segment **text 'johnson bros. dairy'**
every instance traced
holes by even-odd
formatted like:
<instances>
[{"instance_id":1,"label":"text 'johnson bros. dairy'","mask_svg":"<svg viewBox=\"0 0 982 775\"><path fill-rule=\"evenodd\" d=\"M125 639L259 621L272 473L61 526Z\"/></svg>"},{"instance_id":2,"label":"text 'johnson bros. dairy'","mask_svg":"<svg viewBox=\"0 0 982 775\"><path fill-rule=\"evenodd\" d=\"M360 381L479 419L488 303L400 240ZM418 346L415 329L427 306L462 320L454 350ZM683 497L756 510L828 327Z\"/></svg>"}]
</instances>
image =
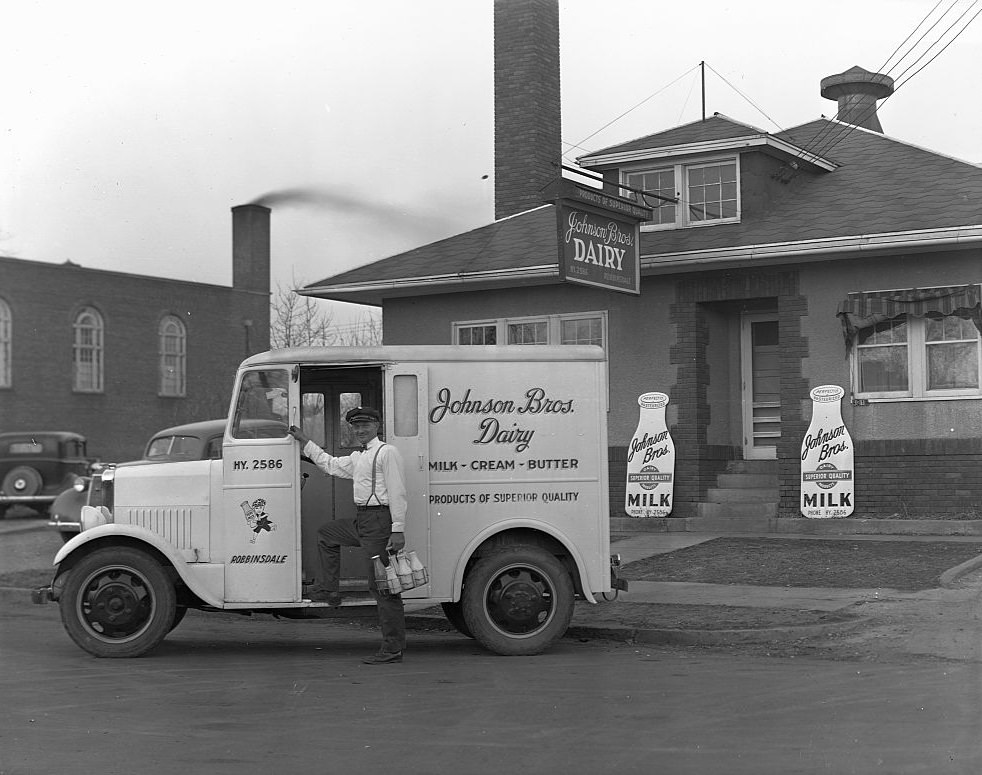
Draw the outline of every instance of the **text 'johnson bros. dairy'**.
<instances>
[{"instance_id":1,"label":"text 'johnson bros. dairy'","mask_svg":"<svg viewBox=\"0 0 982 775\"><path fill-rule=\"evenodd\" d=\"M497 397L473 398L470 387L459 397L455 397L450 387L441 387L437 393L437 402L431 409L429 416L430 423L436 425L449 415L485 415L477 423L473 444L486 445L514 445L514 451L520 453L526 451L532 443L535 430L511 419L512 416L527 417L538 415L563 415L573 413L573 399L549 397L542 387L529 387L519 401Z\"/></svg>"},{"instance_id":2,"label":"text 'johnson bros. dairy'","mask_svg":"<svg viewBox=\"0 0 982 775\"><path fill-rule=\"evenodd\" d=\"M840 405L845 390L837 385L824 385L813 389L810 394L813 404L812 419L801 446L801 513L808 518L840 518L852 515L854 508L854 456L853 443L842 419Z\"/></svg>"},{"instance_id":3,"label":"text 'johnson bros. dairy'","mask_svg":"<svg viewBox=\"0 0 982 775\"><path fill-rule=\"evenodd\" d=\"M666 407L670 399L665 393L650 392L641 395L638 399L640 410L639 424L628 449L625 510L630 517L666 517L672 510L674 487L675 447L666 424Z\"/></svg>"}]
</instances>

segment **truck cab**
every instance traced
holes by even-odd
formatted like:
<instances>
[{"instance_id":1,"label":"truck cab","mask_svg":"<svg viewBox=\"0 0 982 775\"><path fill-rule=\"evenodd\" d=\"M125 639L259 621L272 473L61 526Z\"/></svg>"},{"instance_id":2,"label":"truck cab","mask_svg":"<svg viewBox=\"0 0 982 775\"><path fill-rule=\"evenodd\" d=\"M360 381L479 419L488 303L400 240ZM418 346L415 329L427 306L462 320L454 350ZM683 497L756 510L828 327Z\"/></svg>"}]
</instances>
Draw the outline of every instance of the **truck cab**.
<instances>
[{"instance_id":1,"label":"truck cab","mask_svg":"<svg viewBox=\"0 0 982 775\"><path fill-rule=\"evenodd\" d=\"M34 594L36 602L58 601L67 631L79 646L99 657L136 656L154 648L190 609L270 613L297 618L322 618L331 612L307 596L318 572L317 529L328 520L353 516L352 481L326 476L305 458L287 428L294 424L329 453L342 457L356 448L344 415L357 405L381 408L384 441L398 449L404 462L409 502L405 542L427 569L427 582L402 594L405 601L421 606L440 603L453 626L497 654L535 654L547 648L567 630L576 598L595 602L598 595L624 586L611 573L607 479L606 372L603 351L594 347L420 347L310 348L275 350L248 358L238 369L220 458L104 469L82 514L82 531L57 553L54 582ZM375 605L367 592L367 558L355 548L342 555L344 606Z\"/></svg>"}]
</instances>

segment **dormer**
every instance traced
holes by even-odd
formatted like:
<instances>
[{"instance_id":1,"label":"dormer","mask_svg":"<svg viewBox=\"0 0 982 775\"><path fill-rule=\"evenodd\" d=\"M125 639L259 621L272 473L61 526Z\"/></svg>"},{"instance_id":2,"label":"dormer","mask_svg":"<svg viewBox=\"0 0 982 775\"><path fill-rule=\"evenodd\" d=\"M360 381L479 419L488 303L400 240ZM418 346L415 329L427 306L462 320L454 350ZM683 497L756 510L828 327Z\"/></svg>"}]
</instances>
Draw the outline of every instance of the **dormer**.
<instances>
[{"instance_id":1,"label":"dormer","mask_svg":"<svg viewBox=\"0 0 982 775\"><path fill-rule=\"evenodd\" d=\"M642 225L644 231L690 228L739 223L744 214L744 204L748 197L760 196L762 188L779 185L800 170L821 174L835 169L835 163L790 142L753 127L717 114L712 117L604 149L578 158L579 166L602 174L606 190L641 201L655 211L653 220ZM744 182L743 177L755 180L752 193Z\"/></svg>"}]
</instances>

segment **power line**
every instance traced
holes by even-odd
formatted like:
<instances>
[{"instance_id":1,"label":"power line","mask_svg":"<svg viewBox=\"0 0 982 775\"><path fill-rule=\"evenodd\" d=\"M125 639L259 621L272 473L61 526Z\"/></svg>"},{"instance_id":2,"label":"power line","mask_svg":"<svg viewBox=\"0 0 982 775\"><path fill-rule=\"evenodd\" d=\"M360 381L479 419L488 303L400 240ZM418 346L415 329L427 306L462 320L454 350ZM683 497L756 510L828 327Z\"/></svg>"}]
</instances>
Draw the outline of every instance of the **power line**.
<instances>
[{"instance_id":1,"label":"power line","mask_svg":"<svg viewBox=\"0 0 982 775\"><path fill-rule=\"evenodd\" d=\"M698 65L683 73L633 106L599 128L577 143L565 143L572 148L578 148L582 150L587 150L582 148L582 144L586 142L635 110L647 102L679 81L687 75L697 69Z\"/></svg>"},{"instance_id":2,"label":"power line","mask_svg":"<svg viewBox=\"0 0 982 775\"><path fill-rule=\"evenodd\" d=\"M914 72L904 78L911 69L934 49L965 17L981 0L972 0L970 5L939 35L917 59L897 76L892 93L878 103L881 108L903 86L930 64L967 30L972 23L982 12L982 7L926 62ZM870 107L858 116L856 123L831 123L810 141L808 148L804 148L799 158L807 151L817 156L822 156L846 139L856 129L858 125L876 113L878 109L875 100ZM913 45L892 67L897 68L951 10L955 8L957 0L952 3L941 15L917 40ZM940 5L940 1L917 26L907 39L908 41ZM896 51L889 56L887 61L893 58Z\"/></svg>"}]
</instances>

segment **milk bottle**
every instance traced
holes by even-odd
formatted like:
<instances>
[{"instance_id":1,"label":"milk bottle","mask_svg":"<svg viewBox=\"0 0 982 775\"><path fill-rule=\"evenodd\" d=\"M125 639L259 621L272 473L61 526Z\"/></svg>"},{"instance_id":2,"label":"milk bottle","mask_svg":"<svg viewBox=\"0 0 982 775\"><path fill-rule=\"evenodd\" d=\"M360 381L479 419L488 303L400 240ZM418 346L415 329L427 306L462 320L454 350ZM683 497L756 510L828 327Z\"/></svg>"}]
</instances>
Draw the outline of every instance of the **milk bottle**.
<instances>
[{"instance_id":1,"label":"milk bottle","mask_svg":"<svg viewBox=\"0 0 982 775\"><path fill-rule=\"evenodd\" d=\"M665 393L649 392L639 396L640 415L637 429L628 449L625 510L630 517L665 517L671 512L674 486L675 447L666 425L666 408L669 398Z\"/></svg>"},{"instance_id":2,"label":"milk bottle","mask_svg":"<svg viewBox=\"0 0 982 775\"><path fill-rule=\"evenodd\" d=\"M841 417L840 402L844 394L844 389L836 385L822 385L809 392L813 403L812 419L801 446L801 513L808 518L838 518L850 516L854 509L854 450L852 441Z\"/></svg>"}]
</instances>

